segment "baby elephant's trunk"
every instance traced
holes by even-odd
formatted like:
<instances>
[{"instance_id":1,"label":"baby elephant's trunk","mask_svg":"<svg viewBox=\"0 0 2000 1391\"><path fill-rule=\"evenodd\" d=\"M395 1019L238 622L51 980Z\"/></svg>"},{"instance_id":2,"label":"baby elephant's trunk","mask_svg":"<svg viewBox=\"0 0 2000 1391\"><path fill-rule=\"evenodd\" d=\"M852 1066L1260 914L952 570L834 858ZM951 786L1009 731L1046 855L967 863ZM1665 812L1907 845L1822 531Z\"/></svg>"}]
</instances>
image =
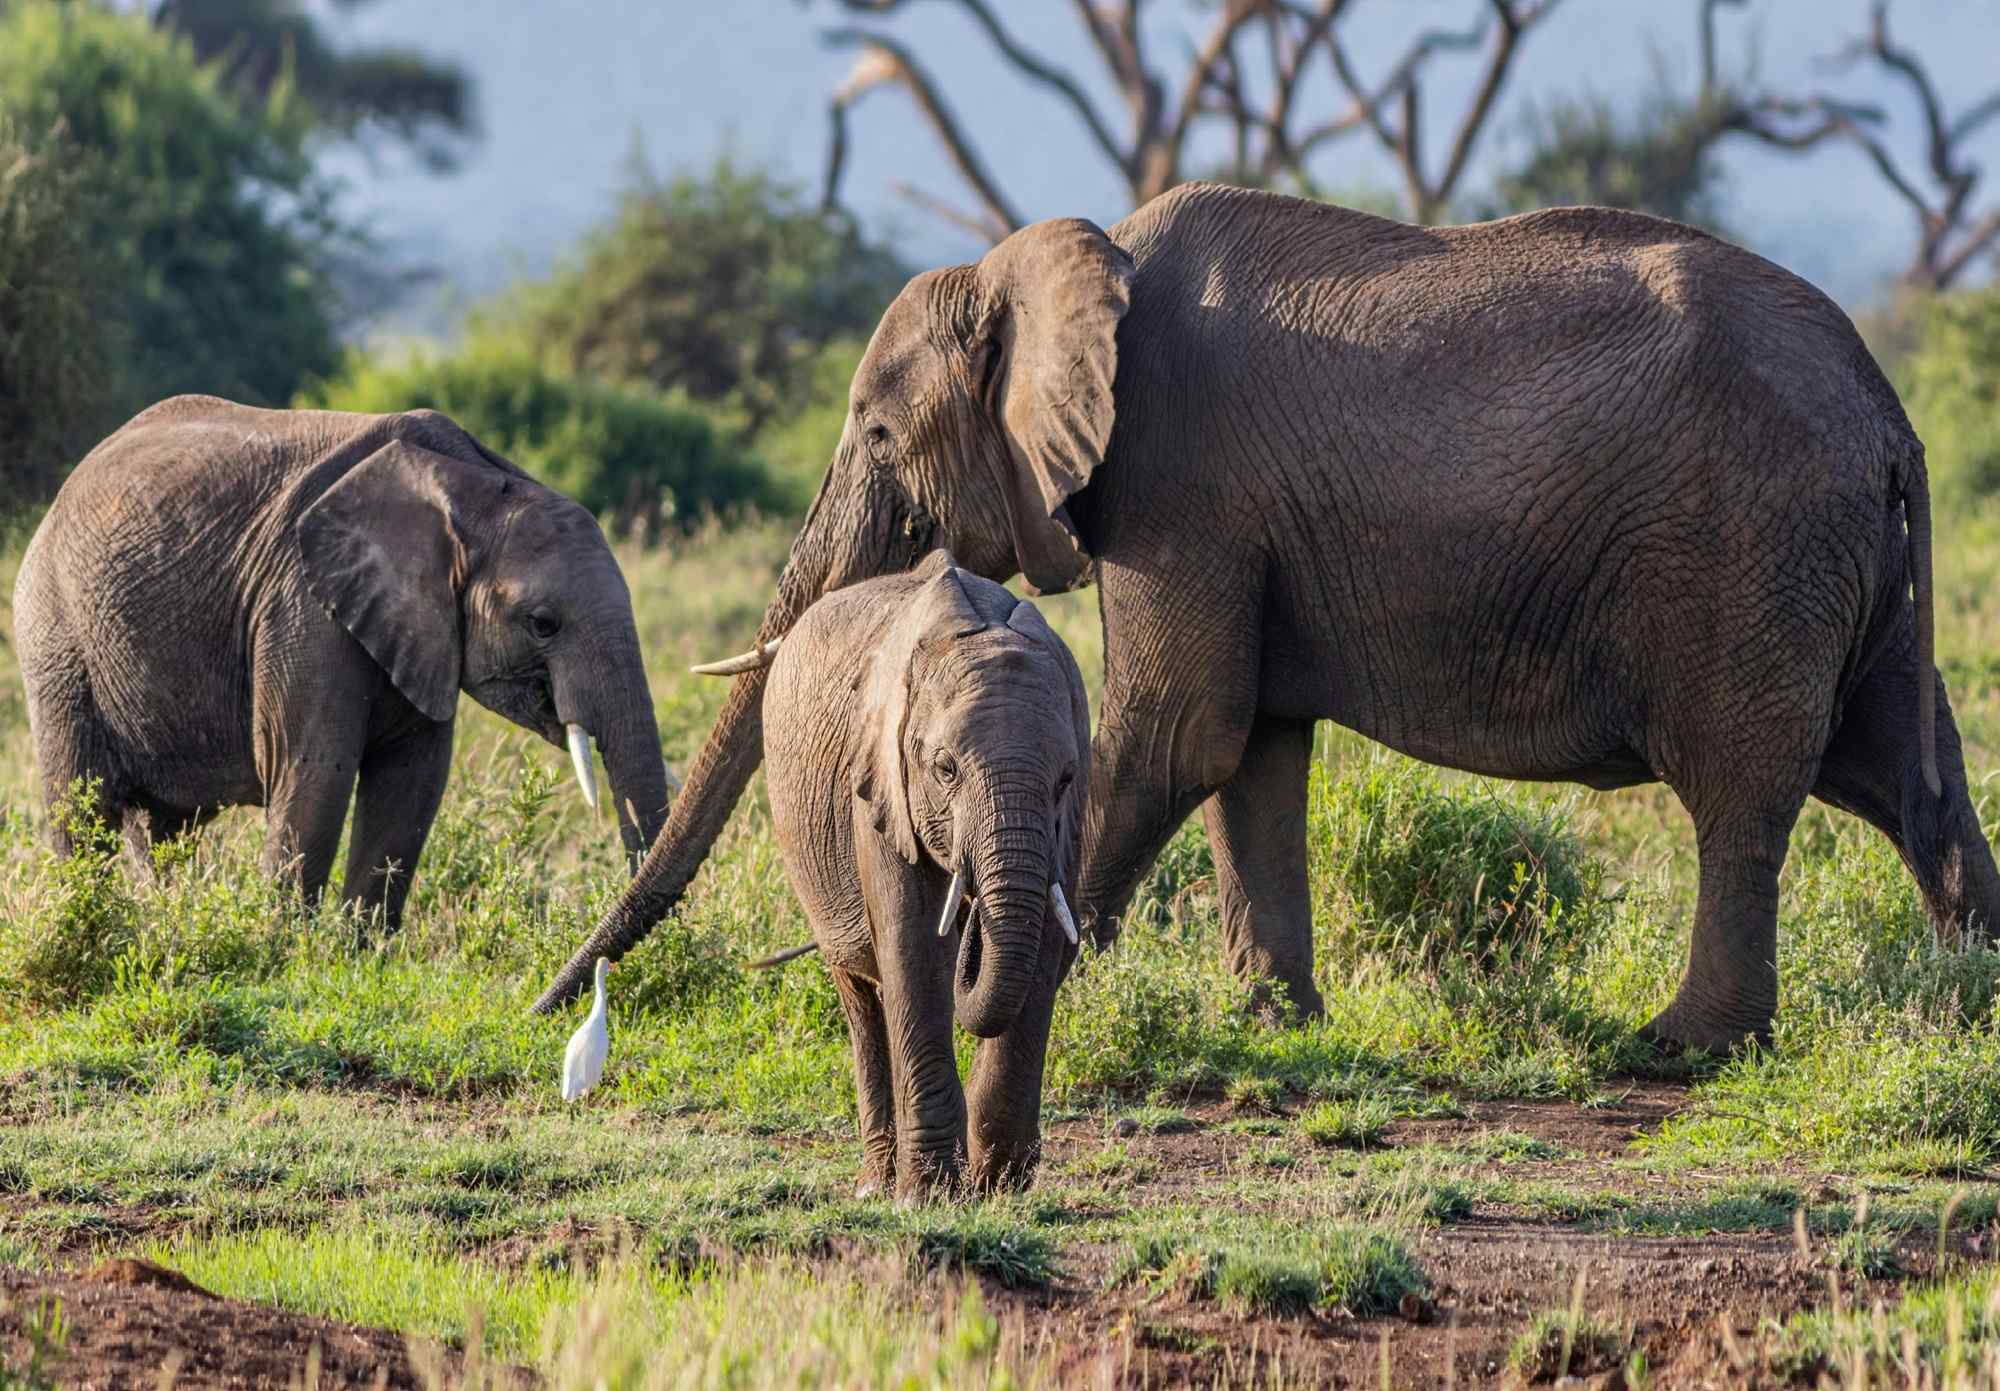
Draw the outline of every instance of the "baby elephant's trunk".
<instances>
[{"instance_id":1,"label":"baby elephant's trunk","mask_svg":"<svg viewBox=\"0 0 2000 1391\"><path fill-rule=\"evenodd\" d=\"M977 902L961 944L954 984L955 1015L961 1026L977 1037L996 1037L1016 1021L1036 977L1046 917L1049 911L1051 872L1049 810L1045 791L1032 806L1010 807L1004 797L990 824L974 837L971 887Z\"/></svg>"}]
</instances>

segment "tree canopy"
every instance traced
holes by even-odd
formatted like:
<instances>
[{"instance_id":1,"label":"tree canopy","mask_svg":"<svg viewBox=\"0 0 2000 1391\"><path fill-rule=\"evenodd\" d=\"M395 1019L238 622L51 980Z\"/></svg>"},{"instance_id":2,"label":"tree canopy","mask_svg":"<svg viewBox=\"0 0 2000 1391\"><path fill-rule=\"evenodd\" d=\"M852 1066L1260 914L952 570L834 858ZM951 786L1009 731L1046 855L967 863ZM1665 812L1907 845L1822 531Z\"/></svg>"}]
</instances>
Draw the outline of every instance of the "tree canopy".
<instances>
[{"instance_id":1,"label":"tree canopy","mask_svg":"<svg viewBox=\"0 0 2000 1391\"><path fill-rule=\"evenodd\" d=\"M130 334L120 362L120 394L137 406L176 392L203 391L259 403L283 403L307 375L330 370L337 360L330 296L316 254L338 231L328 207L331 192L315 173L304 146L309 122L282 84L261 107L244 107L224 91L219 70L198 64L189 45L132 17L52 0L21 0L0 11L0 116L30 142L55 142L84 160L94 196L81 206L81 231L107 306L124 320Z\"/></svg>"},{"instance_id":2,"label":"tree canopy","mask_svg":"<svg viewBox=\"0 0 2000 1391\"><path fill-rule=\"evenodd\" d=\"M475 316L473 333L534 343L563 369L617 382L684 391L692 399L721 408L753 430L804 405L821 351L831 341L867 334L909 273L890 252L862 238L848 219L805 206L796 190L762 171L740 168L725 157L707 175L680 174L662 181L640 169L606 225L586 236L578 253L547 279L521 286Z\"/></svg>"}]
</instances>

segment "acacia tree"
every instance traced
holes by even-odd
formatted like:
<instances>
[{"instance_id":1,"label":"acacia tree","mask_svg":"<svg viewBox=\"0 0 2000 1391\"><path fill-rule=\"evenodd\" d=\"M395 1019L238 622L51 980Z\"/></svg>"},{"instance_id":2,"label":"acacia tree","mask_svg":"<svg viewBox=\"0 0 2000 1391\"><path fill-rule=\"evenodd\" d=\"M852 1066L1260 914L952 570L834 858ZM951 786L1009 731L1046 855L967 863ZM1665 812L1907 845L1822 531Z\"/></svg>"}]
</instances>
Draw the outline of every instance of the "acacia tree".
<instances>
[{"instance_id":1,"label":"acacia tree","mask_svg":"<svg viewBox=\"0 0 2000 1391\"><path fill-rule=\"evenodd\" d=\"M1365 128L1390 152L1402 174L1408 214L1423 222L1437 221L1447 210L1526 38L1553 10L1557 0L1486 0L1464 30L1424 29L1381 74L1362 73L1341 38L1340 25L1364 0L1225 0L1182 64L1170 68L1147 41L1145 0L1071 0L1074 10L1110 88L1124 106L1123 130L1075 74L1028 47L1008 28L992 0L949 0L976 25L997 57L1075 115L1094 150L1118 172L1135 207L1188 178L1194 137L1220 127L1232 154L1218 176L1244 183L1312 189L1311 160L1330 143ZM964 210L928 191L896 184L902 196L993 241L1023 221L927 70L906 45L879 27L835 27L824 36L831 46L858 50L858 61L829 101L830 140L822 202L836 206L849 148L848 113L866 94L889 86L904 89L976 200L977 210ZM1422 121L1424 72L1435 58L1451 52L1477 53L1483 66L1477 90L1450 129L1440 161ZM848 14L889 20L911 0L834 0ZM1343 94L1337 111L1310 96L1319 88Z\"/></svg>"},{"instance_id":2,"label":"acacia tree","mask_svg":"<svg viewBox=\"0 0 2000 1391\"><path fill-rule=\"evenodd\" d=\"M290 84L324 129L368 144L384 138L406 145L431 169L448 169L458 163L461 142L476 133L472 83L459 66L408 49L387 47L341 50L329 43L303 0L156 0L150 11L152 22L187 39L198 61L219 66L226 86L255 108L266 103L280 83ZM357 10L375 0L330 0L336 10Z\"/></svg>"}]
</instances>

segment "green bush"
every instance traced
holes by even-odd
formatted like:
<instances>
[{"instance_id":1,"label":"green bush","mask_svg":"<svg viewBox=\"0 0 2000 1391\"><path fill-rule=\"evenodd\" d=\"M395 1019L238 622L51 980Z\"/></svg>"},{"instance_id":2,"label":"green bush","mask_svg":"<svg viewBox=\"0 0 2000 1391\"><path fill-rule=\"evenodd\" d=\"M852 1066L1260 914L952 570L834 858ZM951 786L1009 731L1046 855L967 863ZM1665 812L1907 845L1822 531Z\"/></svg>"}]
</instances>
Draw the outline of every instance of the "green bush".
<instances>
[{"instance_id":1,"label":"green bush","mask_svg":"<svg viewBox=\"0 0 2000 1391\"><path fill-rule=\"evenodd\" d=\"M207 392L261 404L282 404L308 375L328 371L337 358L330 292L320 271L320 252L336 239L329 184L315 173L306 146L313 123L282 83L262 107L246 108L224 90L219 68L199 66L188 43L150 27L142 17L52 0L19 0L0 8L0 116L30 134L57 134L89 160L88 178L101 196L81 223L106 298L122 306L133 332L121 359L124 396L134 408L179 392Z\"/></svg>"},{"instance_id":2,"label":"green bush","mask_svg":"<svg viewBox=\"0 0 2000 1391\"><path fill-rule=\"evenodd\" d=\"M48 494L90 443L114 422L120 405L113 382L125 334L119 306L109 300L104 284L117 273L87 232L99 209L90 156L57 135L31 141L10 121L0 116L0 461L0 513Z\"/></svg>"},{"instance_id":3,"label":"green bush","mask_svg":"<svg viewBox=\"0 0 2000 1391\"><path fill-rule=\"evenodd\" d=\"M446 413L483 442L620 529L655 534L670 518L690 523L706 512L743 507L782 509L792 497L769 478L756 460L699 408L646 391L585 380L553 370L526 349L495 340L476 340L450 354L415 353L397 362L351 354L338 378L309 387L296 399L299 406L365 412L431 408Z\"/></svg>"},{"instance_id":4,"label":"green bush","mask_svg":"<svg viewBox=\"0 0 2000 1391\"><path fill-rule=\"evenodd\" d=\"M702 404L723 409L753 432L810 404L824 346L866 336L909 274L890 252L861 238L849 221L806 205L797 189L754 169L741 169L725 157L707 175L680 175L661 182L640 166L609 223L586 237L576 256L545 280L518 286L475 315L474 334L533 344L556 367L609 380L684 392ZM845 399L844 375L834 399Z\"/></svg>"},{"instance_id":5,"label":"green bush","mask_svg":"<svg viewBox=\"0 0 2000 1391\"><path fill-rule=\"evenodd\" d=\"M1961 504L2000 492L2000 285L1935 297L1915 312L1919 338L1899 370L1904 402L1919 436L1925 443L1933 494L1943 504Z\"/></svg>"},{"instance_id":6,"label":"green bush","mask_svg":"<svg viewBox=\"0 0 2000 1391\"><path fill-rule=\"evenodd\" d=\"M1583 852L1564 802L1485 787L1453 788L1434 770L1404 759L1376 756L1350 760L1337 770L1315 763L1310 779L1309 836L1315 890L1345 908L1343 933L1352 952L1386 952L1433 964L1452 959L1488 959L1524 945L1571 945L1601 900L1599 867Z\"/></svg>"}]
</instances>

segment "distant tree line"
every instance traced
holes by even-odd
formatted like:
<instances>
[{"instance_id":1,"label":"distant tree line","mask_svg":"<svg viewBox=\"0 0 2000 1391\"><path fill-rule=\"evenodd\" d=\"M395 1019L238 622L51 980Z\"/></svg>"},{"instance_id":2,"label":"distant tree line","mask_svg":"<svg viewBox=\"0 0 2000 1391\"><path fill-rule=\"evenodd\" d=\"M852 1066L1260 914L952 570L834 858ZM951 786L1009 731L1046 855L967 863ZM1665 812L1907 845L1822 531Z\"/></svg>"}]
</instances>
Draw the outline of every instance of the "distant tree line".
<instances>
[{"instance_id":1,"label":"distant tree line","mask_svg":"<svg viewBox=\"0 0 2000 1391\"><path fill-rule=\"evenodd\" d=\"M314 156L336 142L409 153L428 169L449 168L479 136L474 88L452 62L396 49L345 50L328 41L303 0L154 0L136 12L78 0L0 0L0 509L46 497L88 446L141 406L178 391L357 410L439 407L625 531L648 537L712 511L803 508L841 425L847 380L881 310L912 269L861 231L841 203L855 104L879 89L900 88L945 148L972 197L968 207L934 190L903 189L915 204L995 239L1026 218L982 160L977 142L894 25L909 0L808 0L843 14L828 42L856 51L857 65L829 95L829 152L817 197L726 157L708 170L658 177L639 159L610 215L549 273L477 305L450 346L343 348L343 332L404 282L362 234L341 222ZM1339 198L1429 222L1581 201L1642 209L1717 228L1725 216L1720 160L1733 140L1803 151L1834 141L1858 147L1918 229L1899 300L1867 324L1927 439L1941 493L2000 493L2000 290L1965 290L1991 267L2000 216L1968 149L2000 114L2000 94L1945 94L1892 32L1885 4L1833 58L1833 78L1867 64L1908 90L1924 124L1923 162L1906 168L1886 144L1887 114L1828 92L1772 93L1719 61L1719 26L1748 0L1689 0L1700 60L1691 85L1662 79L1634 105L1559 93L1524 112L1516 154L1483 186L1467 175L1523 48L1540 34L1556 0L1465 0L1463 28L1412 26L1404 49L1380 70L1363 71L1342 27L1379 0L1234 0L1189 9L1196 36L1182 53L1152 39L1135 0L1077 0L1083 54L1102 69L1095 84L1020 41L993 0L934 0L960 8L995 57L1072 115L1136 203L1188 177L1215 177L1326 198L1320 154L1345 138L1372 140L1391 155L1399 187L1341 192ZM1425 127L1423 89L1452 60L1477 64L1475 91L1452 120Z\"/></svg>"}]
</instances>

